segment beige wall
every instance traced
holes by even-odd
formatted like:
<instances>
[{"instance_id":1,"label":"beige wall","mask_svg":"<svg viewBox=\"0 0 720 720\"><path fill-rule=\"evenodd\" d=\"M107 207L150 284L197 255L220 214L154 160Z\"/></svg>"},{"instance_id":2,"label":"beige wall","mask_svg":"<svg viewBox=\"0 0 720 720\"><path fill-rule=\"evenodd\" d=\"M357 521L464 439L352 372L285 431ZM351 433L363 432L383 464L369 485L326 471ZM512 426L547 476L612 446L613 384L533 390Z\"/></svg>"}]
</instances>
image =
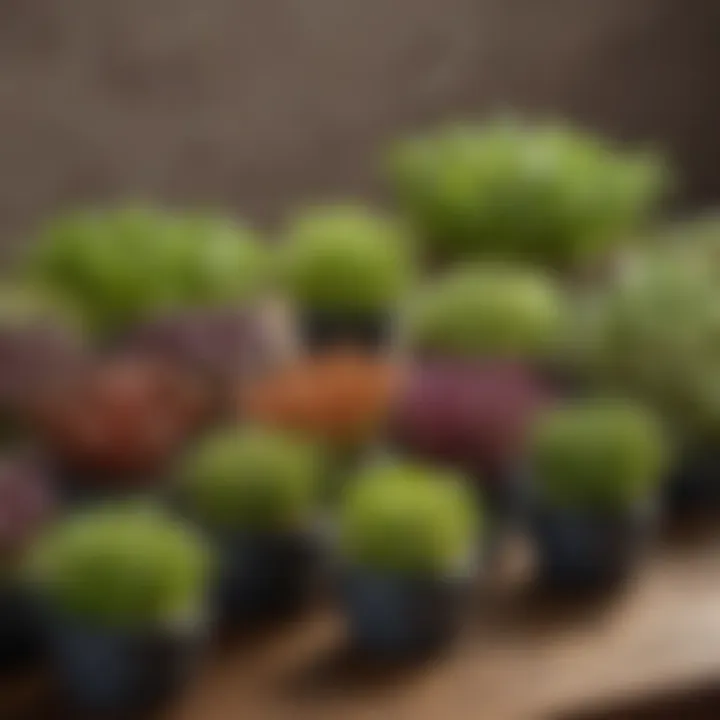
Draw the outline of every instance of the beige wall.
<instances>
[{"instance_id":1,"label":"beige wall","mask_svg":"<svg viewBox=\"0 0 720 720\"><path fill-rule=\"evenodd\" d=\"M304 199L372 192L375 155L388 139L409 128L445 117L479 115L500 107L560 111L622 137L655 139L669 146L687 174L687 194L700 201L720 196L720 0L0 0L0 238L20 239L36 219L68 203L128 194L229 204L261 221Z\"/></svg>"}]
</instances>

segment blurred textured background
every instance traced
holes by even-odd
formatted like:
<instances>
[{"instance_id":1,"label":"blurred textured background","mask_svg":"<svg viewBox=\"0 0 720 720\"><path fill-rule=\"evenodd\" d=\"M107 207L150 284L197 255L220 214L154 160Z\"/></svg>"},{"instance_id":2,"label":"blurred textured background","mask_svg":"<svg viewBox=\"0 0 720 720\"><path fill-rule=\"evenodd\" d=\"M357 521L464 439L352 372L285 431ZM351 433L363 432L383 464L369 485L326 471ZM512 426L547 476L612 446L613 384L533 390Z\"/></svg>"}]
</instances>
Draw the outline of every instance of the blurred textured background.
<instances>
[{"instance_id":1,"label":"blurred textured background","mask_svg":"<svg viewBox=\"0 0 720 720\"><path fill-rule=\"evenodd\" d=\"M621 138L656 141L667 146L685 174L684 199L703 204L720 196L720 1L711 0L125 0L1 0L0 19L0 236L6 248L19 241L38 218L70 203L126 196L151 196L172 201L198 201L229 205L263 223L298 202L376 192L376 155L389 139L411 128L444 118L475 116L505 108L564 114Z\"/></svg>"}]
</instances>

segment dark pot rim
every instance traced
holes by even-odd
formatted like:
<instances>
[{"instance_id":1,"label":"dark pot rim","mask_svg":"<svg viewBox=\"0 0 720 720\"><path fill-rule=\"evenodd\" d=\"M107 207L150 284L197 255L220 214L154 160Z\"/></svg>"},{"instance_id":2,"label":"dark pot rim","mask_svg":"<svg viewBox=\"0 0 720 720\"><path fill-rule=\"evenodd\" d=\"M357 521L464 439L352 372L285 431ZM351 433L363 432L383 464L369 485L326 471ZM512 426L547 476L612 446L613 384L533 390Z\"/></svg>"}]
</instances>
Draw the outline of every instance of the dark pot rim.
<instances>
[{"instance_id":1,"label":"dark pot rim","mask_svg":"<svg viewBox=\"0 0 720 720\"><path fill-rule=\"evenodd\" d=\"M618 522L629 518L654 516L659 512L660 488L628 505L624 505L614 509L591 505L575 506L552 502L531 487L528 505L533 515L548 514L556 516L569 517L576 519L585 519L590 522Z\"/></svg>"},{"instance_id":2,"label":"dark pot rim","mask_svg":"<svg viewBox=\"0 0 720 720\"><path fill-rule=\"evenodd\" d=\"M134 623L108 623L60 608L46 598L39 597L39 603L45 623L49 629L60 627L85 633L89 633L110 638L141 639L152 637L158 637L200 633L210 624L209 612L207 607L198 608L195 612L183 616L150 622Z\"/></svg>"},{"instance_id":3,"label":"dark pot rim","mask_svg":"<svg viewBox=\"0 0 720 720\"><path fill-rule=\"evenodd\" d=\"M366 564L341 558L338 562L338 570L341 577L365 577L383 581L422 585L441 583L463 584L473 579L480 570L481 562L476 552L470 551L465 559L457 564L457 567L443 572L431 573L427 572L404 572L372 567Z\"/></svg>"}]
</instances>

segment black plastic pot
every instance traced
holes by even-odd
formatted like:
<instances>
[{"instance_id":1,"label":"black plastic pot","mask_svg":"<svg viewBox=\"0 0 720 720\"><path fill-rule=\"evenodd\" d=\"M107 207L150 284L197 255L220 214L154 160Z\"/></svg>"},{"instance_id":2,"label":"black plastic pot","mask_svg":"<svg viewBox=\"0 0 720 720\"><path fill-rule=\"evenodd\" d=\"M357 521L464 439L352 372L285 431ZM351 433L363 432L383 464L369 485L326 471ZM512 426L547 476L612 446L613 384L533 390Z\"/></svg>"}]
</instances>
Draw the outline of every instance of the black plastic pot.
<instances>
[{"instance_id":1,"label":"black plastic pot","mask_svg":"<svg viewBox=\"0 0 720 720\"><path fill-rule=\"evenodd\" d=\"M523 517L529 501L529 478L527 473L522 469L515 468L502 473L493 474L481 473L476 483L478 497L484 511L505 522L516 522Z\"/></svg>"},{"instance_id":2,"label":"black plastic pot","mask_svg":"<svg viewBox=\"0 0 720 720\"><path fill-rule=\"evenodd\" d=\"M656 515L654 505L648 504L633 506L623 513L612 515L562 509L539 503L530 509L530 528L536 545L540 583L553 589L580 590L598 589L605 586L612 586L627 578L636 565L637 560L654 528Z\"/></svg>"},{"instance_id":3,"label":"black plastic pot","mask_svg":"<svg viewBox=\"0 0 720 720\"><path fill-rule=\"evenodd\" d=\"M481 538L481 547L489 562L493 562L500 554L507 538L522 525L523 513L523 489L520 483L513 478L507 482L497 483L479 487L477 491L479 502L479 509L480 517L484 517L483 526L484 531Z\"/></svg>"},{"instance_id":4,"label":"black plastic pot","mask_svg":"<svg viewBox=\"0 0 720 720\"><path fill-rule=\"evenodd\" d=\"M421 655L438 650L452 641L461 625L472 581L469 577L413 578L387 575L361 569L351 569L341 577L340 592L352 642L355 648L372 655L399 658Z\"/></svg>"},{"instance_id":5,"label":"black plastic pot","mask_svg":"<svg viewBox=\"0 0 720 720\"><path fill-rule=\"evenodd\" d=\"M50 625L50 647L53 663L62 691L73 706L86 711L134 713L154 707L169 699L185 685L192 675L202 648L205 634L203 625L199 623L180 628L159 628L140 631L127 631L106 629L63 618L55 618Z\"/></svg>"},{"instance_id":6,"label":"black plastic pot","mask_svg":"<svg viewBox=\"0 0 720 720\"><path fill-rule=\"evenodd\" d=\"M144 478L115 476L104 482L99 482L98 477L91 473L56 464L52 472L58 484L57 490L58 498L61 504L71 510L81 509L98 505L136 500L161 502L165 500L166 490L165 478L160 475Z\"/></svg>"},{"instance_id":7,"label":"black plastic pot","mask_svg":"<svg viewBox=\"0 0 720 720\"><path fill-rule=\"evenodd\" d=\"M321 557L318 541L310 533L264 534L239 534L216 538L220 557L220 564L216 598L218 621L225 626L237 626L259 618L267 619L292 615L305 607L313 596L319 574Z\"/></svg>"},{"instance_id":8,"label":"black plastic pot","mask_svg":"<svg viewBox=\"0 0 720 720\"><path fill-rule=\"evenodd\" d=\"M527 473L516 470L508 473L489 478L485 473L474 485L480 516L485 518L484 525L485 531L481 539L485 555L492 559L501 548L504 540L507 535L522 526L527 513L529 498Z\"/></svg>"},{"instance_id":9,"label":"black plastic pot","mask_svg":"<svg viewBox=\"0 0 720 720\"><path fill-rule=\"evenodd\" d=\"M313 353L320 352L340 346L349 346L365 350L375 351L384 349L391 344L394 330L392 316L387 312L363 315L352 315L315 311L306 311L301 313L298 322L301 338L306 349Z\"/></svg>"},{"instance_id":10,"label":"black plastic pot","mask_svg":"<svg viewBox=\"0 0 720 720\"><path fill-rule=\"evenodd\" d=\"M684 452L669 475L666 490L666 503L668 511L677 515L688 515L711 514L720 512L720 451L716 448L711 447Z\"/></svg>"},{"instance_id":11,"label":"black plastic pot","mask_svg":"<svg viewBox=\"0 0 720 720\"><path fill-rule=\"evenodd\" d=\"M595 392L591 382L575 369L563 365L556 362L544 362L536 365L535 370L540 381L552 397L571 400L587 397Z\"/></svg>"},{"instance_id":12,"label":"black plastic pot","mask_svg":"<svg viewBox=\"0 0 720 720\"><path fill-rule=\"evenodd\" d=\"M163 493L158 489L133 489L126 491L110 488L91 488L87 486L64 487L60 498L62 504L70 510L80 510L110 503L114 504L128 502L145 502L162 503L164 499Z\"/></svg>"},{"instance_id":13,"label":"black plastic pot","mask_svg":"<svg viewBox=\"0 0 720 720\"><path fill-rule=\"evenodd\" d=\"M37 609L29 593L22 588L15 585L0 586L0 671L12 671L25 668L41 658L43 650L42 634Z\"/></svg>"}]
</instances>

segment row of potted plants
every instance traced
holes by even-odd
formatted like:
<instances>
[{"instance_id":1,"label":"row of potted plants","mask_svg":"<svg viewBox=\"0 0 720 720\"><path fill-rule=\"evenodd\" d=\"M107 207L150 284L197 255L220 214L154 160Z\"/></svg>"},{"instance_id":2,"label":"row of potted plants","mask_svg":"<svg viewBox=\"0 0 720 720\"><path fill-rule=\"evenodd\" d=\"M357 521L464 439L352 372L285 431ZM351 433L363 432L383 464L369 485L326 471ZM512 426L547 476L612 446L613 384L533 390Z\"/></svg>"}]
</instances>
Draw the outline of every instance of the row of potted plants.
<instances>
[{"instance_id":1,"label":"row of potted plants","mask_svg":"<svg viewBox=\"0 0 720 720\"><path fill-rule=\"evenodd\" d=\"M388 316L393 314L417 272L480 260L536 266L573 278L584 269L608 265L653 220L653 212L666 189L668 173L657 157L621 150L591 135L557 125L528 126L515 122L450 128L399 143L392 153L389 176L400 211L394 216L357 205L321 206L305 210L290 221L277 248L262 247L251 230L214 213L169 212L141 207L76 212L55 220L45 228L25 263L27 274L73 305L95 334L110 340L125 336L129 328L178 311L248 301L265 287L273 286L294 299L308 340L334 332L347 333L351 325L366 339L387 335Z\"/></svg>"},{"instance_id":2,"label":"row of potted plants","mask_svg":"<svg viewBox=\"0 0 720 720\"><path fill-rule=\"evenodd\" d=\"M715 325L714 240L720 236L713 221L681 225L651 244L641 243L667 179L661 163L562 126L525 126L515 122L454 128L399 144L389 163L399 217L352 205L313 208L296 217L277 247L263 246L247 228L211 213L173 212L138 207L76 213L50 223L0 300L0 404L7 431L31 450L0 474L0 541L4 568L1 593L10 658L37 645L39 629L75 699L97 707L142 703L166 694L189 672L198 646L216 622L223 627L300 608L320 582L329 584L356 644L376 655L416 653L445 643L458 627L470 593L508 520L518 521L535 542L538 576L555 588L596 588L628 576L655 520L665 511L710 506L720 495L715 469ZM267 299L279 297L290 318L266 313Z\"/></svg>"},{"instance_id":3,"label":"row of potted plants","mask_svg":"<svg viewBox=\"0 0 720 720\"><path fill-rule=\"evenodd\" d=\"M25 643L45 637L53 661L74 701L93 708L128 708L166 697L191 670L199 650L213 628L226 629L303 609L323 579L339 601L355 645L377 657L401 657L433 650L448 642L460 627L487 553L485 514L462 474L400 460L375 459L348 477L338 502L329 505L322 489L330 470L317 446L287 432L246 426L219 430L203 439L191 453L165 501L134 501L81 509L52 526L24 550L30 560L17 564L13 587L24 594ZM596 401L551 409L536 425L527 458L529 472L527 518L539 552L541 578L556 587L592 587L627 576L650 526L662 474L663 438L651 415L627 402Z\"/></svg>"}]
</instances>

